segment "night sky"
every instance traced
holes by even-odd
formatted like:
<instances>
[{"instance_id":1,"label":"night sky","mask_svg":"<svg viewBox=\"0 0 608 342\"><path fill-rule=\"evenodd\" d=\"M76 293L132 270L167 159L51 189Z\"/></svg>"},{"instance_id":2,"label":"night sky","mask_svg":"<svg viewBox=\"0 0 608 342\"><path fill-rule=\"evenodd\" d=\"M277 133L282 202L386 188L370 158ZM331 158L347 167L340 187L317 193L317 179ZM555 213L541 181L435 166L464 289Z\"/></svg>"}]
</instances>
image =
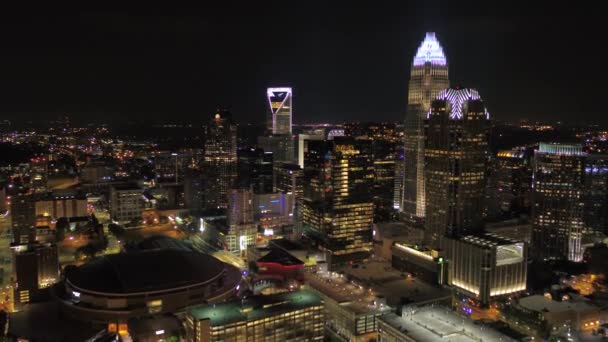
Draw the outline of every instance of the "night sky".
<instances>
[{"instance_id":1,"label":"night sky","mask_svg":"<svg viewBox=\"0 0 608 342\"><path fill-rule=\"evenodd\" d=\"M4 11L0 18L0 115L7 118L50 118L64 112L80 120L124 118L168 121L183 120L206 121L218 105L230 108L238 121L254 122L264 119L266 86L294 86L294 123L323 122L401 120L404 114L410 63L426 31L436 31L449 61L451 83L478 88L490 112L497 119L513 121L522 118L563 120L569 122L608 123L605 114L607 81L605 23L592 8L555 10L521 7L510 1L507 8L483 8L466 2L398 1L368 1L366 6L345 2L285 1L279 2L262 1L245 6L235 2L216 7L193 9L86 10L30 9L23 11Z\"/></svg>"}]
</instances>

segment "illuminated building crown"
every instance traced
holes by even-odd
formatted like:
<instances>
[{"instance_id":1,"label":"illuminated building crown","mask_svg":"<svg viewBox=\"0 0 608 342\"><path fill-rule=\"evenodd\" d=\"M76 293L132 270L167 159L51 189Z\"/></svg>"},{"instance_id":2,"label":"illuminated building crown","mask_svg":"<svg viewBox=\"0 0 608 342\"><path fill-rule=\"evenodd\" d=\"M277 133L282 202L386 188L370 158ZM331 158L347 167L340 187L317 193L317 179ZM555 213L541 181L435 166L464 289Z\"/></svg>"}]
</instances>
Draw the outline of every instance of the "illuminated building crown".
<instances>
[{"instance_id":1,"label":"illuminated building crown","mask_svg":"<svg viewBox=\"0 0 608 342\"><path fill-rule=\"evenodd\" d=\"M421 66L428 62L432 64L439 65L447 65L447 60L442 48L439 42L436 37L434 32L427 32L424 40L418 49L413 62L413 66Z\"/></svg>"},{"instance_id":2,"label":"illuminated building crown","mask_svg":"<svg viewBox=\"0 0 608 342\"><path fill-rule=\"evenodd\" d=\"M477 90L469 88L462 88L458 87L456 88L450 88L440 91L436 98L438 100L444 100L450 102L451 106L450 113L450 119L462 119L462 115L463 105L466 101L473 100L482 100ZM489 114L485 108L484 108L487 118L489 118Z\"/></svg>"}]
</instances>

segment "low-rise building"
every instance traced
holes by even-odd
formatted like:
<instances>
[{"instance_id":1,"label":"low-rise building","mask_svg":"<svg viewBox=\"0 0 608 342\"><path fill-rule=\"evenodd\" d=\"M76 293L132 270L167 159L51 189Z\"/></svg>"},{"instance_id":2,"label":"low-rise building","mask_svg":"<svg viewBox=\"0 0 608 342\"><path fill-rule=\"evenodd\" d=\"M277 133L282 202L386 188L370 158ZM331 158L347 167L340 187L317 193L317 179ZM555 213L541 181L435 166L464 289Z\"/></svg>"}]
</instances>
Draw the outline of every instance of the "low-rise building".
<instances>
[{"instance_id":1,"label":"low-rise building","mask_svg":"<svg viewBox=\"0 0 608 342\"><path fill-rule=\"evenodd\" d=\"M520 298L507 315L505 315L507 322L513 325L518 325L523 323L531 317L536 318L536 327L541 327L545 326L548 331L554 327L559 327L564 324L568 325L577 330L587 331L598 328L602 322L600 314L600 308L592 305L584 301L558 301L554 300L548 296L537 295Z\"/></svg>"},{"instance_id":2,"label":"low-rise building","mask_svg":"<svg viewBox=\"0 0 608 342\"><path fill-rule=\"evenodd\" d=\"M527 246L524 242L510 239L493 234L488 233L483 235L471 235L460 238L444 238L441 243L443 252L448 263L447 284L455 288L460 292L475 299L484 305L489 304L490 300L499 296L507 295L526 290L527 268Z\"/></svg>"},{"instance_id":3,"label":"low-rise building","mask_svg":"<svg viewBox=\"0 0 608 342\"><path fill-rule=\"evenodd\" d=\"M36 216L50 217L52 219L57 219L61 217L66 217L66 218L87 216L87 200L84 195L73 191L55 191L40 196L36 199L35 206L35 212Z\"/></svg>"},{"instance_id":4,"label":"low-rise building","mask_svg":"<svg viewBox=\"0 0 608 342\"><path fill-rule=\"evenodd\" d=\"M348 281L342 276L331 273L325 275L318 273L307 273L308 288L320 296L324 303L327 324L325 326L326 334L335 339L357 342L366 342L378 339L376 317L388 308L381 299L376 296L371 289L366 289L359 285L354 284Z\"/></svg>"},{"instance_id":5,"label":"low-rise building","mask_svg":"<svg viewBox=\"0 0 608 342\"><path fill-rule=\"evenodd\" d=\"M460 316L446 306L425 306L423 307L406 307L400 315L391 312L383 315L378 318L378 328L379 340L383 342L404 342L427 341L495 341L515 342L516 340L489 327L475 324L471 319Z\"/></svg>"},{"instance_id":6,"label":"low-rise building","mask_svg":"<svg viewBox=\"0 0 608 342\"><path fill-rule=\"evenodd\" d=\"M445 283L447 279L447 264L444 258L440 253L440 251L426 248L421 245L416 245L397 242L393 244L391 248L392 259L390 264L396 269L409 272L413 275L431 284L439 285Z\"/></svg>"},{"instance_id":7,"label":"low-rise building","mask_svg":"<svg viewBox=\"0 0 608 342\"><path fill-rule=\"evenodd\" d=\"M214 305L205 305L189 309L185 317L186 338L190 341L208 342L215 341L323 341L324 335L323 328L325 321L322 299L311 291L297 291L266 296L255 296Z\"/></svg>"}]
</instances>

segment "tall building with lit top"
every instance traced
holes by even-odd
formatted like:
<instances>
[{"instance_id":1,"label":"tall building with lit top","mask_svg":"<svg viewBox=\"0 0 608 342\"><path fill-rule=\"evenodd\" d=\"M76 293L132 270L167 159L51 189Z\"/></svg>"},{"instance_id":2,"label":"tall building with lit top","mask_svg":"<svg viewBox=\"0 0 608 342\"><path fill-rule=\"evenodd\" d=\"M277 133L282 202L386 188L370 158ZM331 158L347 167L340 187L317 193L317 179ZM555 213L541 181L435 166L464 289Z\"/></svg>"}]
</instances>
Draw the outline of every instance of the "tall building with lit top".
<instances>
[{"instance_id":1,"label":"tall building with lit top","mask_svg":"<svg viewBox=\"0 0 608 342\"><path fill-rule=\"evenodd\" d=\"M479 231L482 227L482 215L488 153L489 115L477 91L473 89L463 88L449 88L440 92L432 104L425 122L425 170L426 194L425 242L432 248L437 248L441 239L446 235L454 237Z\"/></svg>"},{"instance_id":2,"label":"tall building with lit top","mask_svg":"<svg viewBox=\"0 0 608 342\"><path fill-rule=\"evenodd\" d=\"M277 88L267 88L267 96L269 104L269 117L267 123L267 128L269 132L274 135L292 135L292 88L288 87L281 87Z\"/></svg>"},{"instance_id":3,"label":"tall building with lit top","mask_svg":"<svg viewBox=\"0 0 608 342\"><path fill-rule=\"evenodd\" d=\"M317 242L322 250L326 252L329 264L338 264L367 257L372 249L373 198L374 166L370 140L358 140L347 137L336 137L332 140L324 141L309 141L308 149L305 154L305 167L304 172L305 186L302 210L302 220L307 235Z\"/></svg>"},{"instance_id":4,"label":"tall building with lit top","mask_svg":"<svg viewBox=\"0 0 608 342\"><path fill-rule=\"evenodd\" d=\"M226 208L228 204L228 195L230 190L236 181L237 175L237 127L233 122L229 112L225 111L218 111L206 127L206 134L203 165L203 170L208 180L208 189L205 198L205 208L209 209Z\"/></svg>"},{"instance_id":5,"label":"tall building with lit top","mask_svg":"<svg viewBox=\"0 0 608 342\"><path fill-rule=\"evenodd\" d=\"M432 102L440 91L449 87L448 68L447 59L439 42L433 32L429 32L418 49L412 64L408 92L408 104L404 127L404 159L405 165L403 187L403 202L399 209L409 218L416 219L424 219L426 210L425 206L424 155L424 120Z\"/></svg>"},{"instance_id":6,"label":"tall building with lit top","mask_svg":"<svg viewBox=\"0 0 608 342\"><path fill-rule=\"evenodd\" d=\"M540 259L566 259L577 262L582 261L583 251L581 243L584 226L584 167L586 154L582 150L582 146L577 144L557 144L541 143L534 155L533 170L533 199L532 214L533 220L532 243L534 256Z\"/></svg>"}]
</instances>

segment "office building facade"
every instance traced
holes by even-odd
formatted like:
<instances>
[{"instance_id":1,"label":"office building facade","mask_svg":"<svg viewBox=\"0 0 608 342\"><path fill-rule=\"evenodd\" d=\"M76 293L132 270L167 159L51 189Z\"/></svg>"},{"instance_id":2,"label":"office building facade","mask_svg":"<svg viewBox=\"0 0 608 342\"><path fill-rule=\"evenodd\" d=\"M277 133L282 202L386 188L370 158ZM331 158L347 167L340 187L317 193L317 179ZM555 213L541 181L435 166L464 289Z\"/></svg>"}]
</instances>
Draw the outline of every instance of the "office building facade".
<instances>
[{"instance_id":1,"label":"office building facade","mask_svg":"<svg viewBox=\"0 0 608 342\"><path fill-rule=\"evenodd\" d=\"M608 155L593 154L589 154L586 159L584 173L584 226L586 231L600 232L604 234L608 234Z\"/></svg>"},{"instance_id":2,"label":"office building facade","mask_svg":"<svg viewBox=\"0 0 608 342\"><path fill-rule=\"evenodd\" d=\"M145 205L143 198L143 189L135 184L125 184L121 185L115 185L111 187L110 194L110 214L112 219L120 223L127 223L135 219L141 218Z\"/></svg>"},{"instance_id":3,"label":"office building facade","mask_svg":"<svg viewBox=\"0 0 608 342\"><path fill-rule=\"evenodd\" d=\"M267 136L262 136L258 137L258 146L266 152L272 152L274 161L277 162L292 163L295 157L294 144L294 140L292 135L271 135Z\"/></svg>"},{"instance_id":4,"label":"office building facade","mask_svg":"<svg viewBox=\"0 0 608 342\"><path fill-rule=\"evenodd\" d=\"M305 157L304 179L306 183L302 208L302 220L307 234L327 253L328 263L336 264L367 257L372 249L373 197L372 191L374 174L370 140L358 140L347 137L337 137L330 141L310 141Z\"/></svg>"}]
</instances>

